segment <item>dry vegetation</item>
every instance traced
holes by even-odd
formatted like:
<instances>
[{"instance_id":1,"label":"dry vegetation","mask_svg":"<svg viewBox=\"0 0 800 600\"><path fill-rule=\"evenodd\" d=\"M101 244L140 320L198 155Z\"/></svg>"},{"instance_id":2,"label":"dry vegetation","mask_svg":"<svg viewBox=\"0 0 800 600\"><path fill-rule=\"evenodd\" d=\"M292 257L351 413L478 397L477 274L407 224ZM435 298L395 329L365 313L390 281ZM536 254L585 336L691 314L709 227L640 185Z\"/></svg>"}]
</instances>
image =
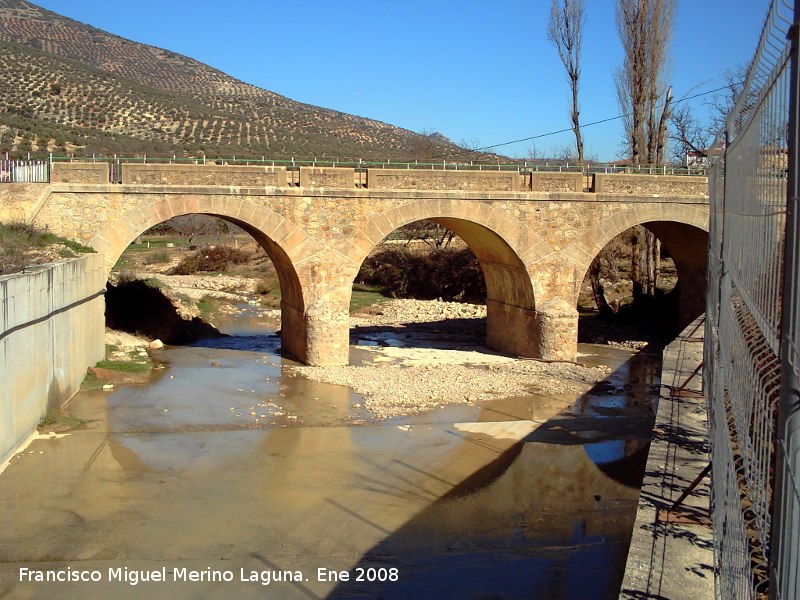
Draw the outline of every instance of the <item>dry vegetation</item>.
<instances>
[{"instance_id":1,"label":"dry vegetation","mask_svg":"<svg viewBox=\"0 0 800 600\"><path fill-rule=\"evenodd\" d=\"M33 265L48 263L63 259L74 258L82 254L95 252L94 250L74 241L62 238L24 223L14 222L0 225L0 275L6 275L22 271Z\"/></svg>"}]
</instances>

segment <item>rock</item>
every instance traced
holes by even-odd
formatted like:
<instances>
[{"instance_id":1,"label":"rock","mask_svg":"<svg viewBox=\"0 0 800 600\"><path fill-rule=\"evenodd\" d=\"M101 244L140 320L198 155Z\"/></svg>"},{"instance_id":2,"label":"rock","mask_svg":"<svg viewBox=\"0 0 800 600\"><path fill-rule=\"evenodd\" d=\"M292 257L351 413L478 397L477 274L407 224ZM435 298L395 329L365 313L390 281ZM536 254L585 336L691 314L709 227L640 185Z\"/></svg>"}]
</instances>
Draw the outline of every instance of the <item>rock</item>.
<instances>
[{"instance_id":1,"label":"rock","mask_svg":"<svg viewBox=\"0 0 800 600\"><path fill-rule=\"evenodd\" d=\"M149 345L150 350L151 349L159 349L163 348L164 344L163 343L160 339L156 339L152 341L151 341Z\"/></svg>"},{"instance_id":2,"label":"rock","mask_svg":"<svg viewBox=\"0 0 800 600\"><path fill-rule=\"evenodd\" d=\"M217 361L213 361L209 364L213 367L220 367L220 363Z\"/></svg>"}]
</instances>

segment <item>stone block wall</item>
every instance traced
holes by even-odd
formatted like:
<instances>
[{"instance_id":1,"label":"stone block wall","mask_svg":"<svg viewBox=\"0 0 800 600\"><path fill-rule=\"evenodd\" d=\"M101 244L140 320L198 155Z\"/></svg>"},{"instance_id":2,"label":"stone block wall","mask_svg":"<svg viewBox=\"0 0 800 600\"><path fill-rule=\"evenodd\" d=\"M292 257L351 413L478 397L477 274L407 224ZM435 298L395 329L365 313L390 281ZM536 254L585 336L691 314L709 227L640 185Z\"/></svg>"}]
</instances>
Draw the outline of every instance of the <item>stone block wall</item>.
<instances>
[{"instance_id":1,"label":"stone block wall","mask_svg":"<svg viewBox=\"0 0 800 600\"><path fill-rule=\"evenodd\" d=\"M584 188L584 177L582 173L552 172L533 172L531 175L531 181L532 191L557 192L583 192Z\"/></svg>"},{"instance_id":2,"label":"stone block wall","mask_svg":"<svg viewBox=\"0 0 800 600\"><path fill-rule=\"evenodd\" d=\"M51 170L51 183L109 184L109 165L104 162L76 162L74 163L53 163Z\"/></svg>"},{"instance_id":3,"label":"stone block wall","mask_svg":"<svg viewBox=\"0 0 800 600\"><path fill-rule=\"evenodd\" d=\"M327 167L300 167L299 182L300 187L322 187L350 189L355 187L355 170L351 168Z\"/></svg>"},{"instance_id":4,"label":"stone block wall","mask_svg":"<svg viewBox=\"0 0 800 600\"><path fill-rule=\"evenodd\" d=\"M261 187L266 186L285 187L287 183L286 167L234 165L214 165L143 164L126 163L122 165L122 184L173 185L241 186Z\"/></svg>"},{"instance_id":5,"label":"stone block wall","mask_svg":"<svg viewBox=\"0 0 800 600\"><path fill-rule=\"evenodd\" d=\"M0 277L0 369L0 462L6 460L34 431L47 410L63 405L77 392L89 366L93 365L104 357L105 308L104 295L106 282L103 255L94 254L70 261L33 267L26 273Z\"/></svg>"},{"instance_id":6,"label":"stone block wall","mask_svg":"<svg viewBox=\"0 0 800 600\"><path fill-rule=\"evenodd\" d=\"M519 174L515 171L458 171L411 169L368 169L367 180L367 187L372 190L381 189L449 190L472 191L519 191Z\"/></svg>"},{"instance_id":7,"label":"stone block wall","mask_svg":"<svg viewBox=\"0 0 800 600\"><path fill-rule=\"evenodd\" d=\"M592 188L595 193L642 195L677 196L708 196L708 181L706 177L694 176L682 176L638 174L619 174L595 173Z\"/></svg>"},{"instance_id":8,"label":"stone block wall","mask_svg":"<svg viewBox=\"0 0 800 600\"><path fill-rule=\"evenodd\" d=\"M3 183L0 187L0 223L21 222L29 222L40 201L46 199L49 194L50 188L49 184L35 183Z\"/></svg>"}]
</instances>

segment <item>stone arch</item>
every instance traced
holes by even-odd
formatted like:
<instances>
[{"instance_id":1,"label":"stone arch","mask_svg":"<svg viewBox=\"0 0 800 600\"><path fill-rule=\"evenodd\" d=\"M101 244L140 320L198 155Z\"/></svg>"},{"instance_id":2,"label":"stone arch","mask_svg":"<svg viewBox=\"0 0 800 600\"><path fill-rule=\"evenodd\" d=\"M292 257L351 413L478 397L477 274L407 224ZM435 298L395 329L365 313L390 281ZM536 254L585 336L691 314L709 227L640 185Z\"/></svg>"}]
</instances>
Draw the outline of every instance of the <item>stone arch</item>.
<instances>
[{"instance_id":1,"label":"stone arch","mask_svg":"<svg viewBox=\"0 0 800 600\"><path fill-rule=\"evenodd\" d=\"M707 206L666 204L657 202L634 207L611 217L591 227L564 251L575 263L575 282L572 300L576 305L581 284L591 263L600 251L616 236L633 226L642 225L656 235L673 257L682 287L679 311L679 326L686 324L705 310L705 283L706 279L709 212Z\"/></svg>"},{"instance_id":2,"label":"stone arch","mask_svg":"<svg viewBox=\"0 0 800 600\"><path fill-rule=\"evenodd\" d=\"M490 285L489 276L499 284L504 282L504 276L499 272L487 274L486 268L523 269L526 275L510 282L517 286L514 295L520 305L533 310L535 306L533 283L527 273L531 256L541 249L531 247L537 238L524 226L485 203L466 202L462 204L448 200L426 200L385 211L372 218L363 229L363 238L354 244L355 251L349 254L354 266L353 278L366 257L385 237L402 226L421 220L429 220L440 223L452 230L463 239L481 262L487 281L487 289Z\"/></svg>"},{"instance_id":3,"label":"stone arch","mask_svg":"<svg viewBox=\"0 0 800 600\"><path fill-rule=\"evenodd\" d=\"M90 246L105 255L105 266L107 276L125 249L142 233L151 227L174 217L192 214L204 214L221 218L238 226L248 232L267 253L277 272L281 289L281 315L282 345L285 350L302 360L306 359L305 291L296 266L298 262L320 250L319 242L312 239L297 225L271 210L250 201L222 196L202 196L174 195L158 201L133 208L110 223L89 241Z\"/></svg>"},{"instance_id":4,"label":"stone arch","mask_svg":"<svg viewBox=\"0 0 800 600\"><path fill-rule=\"evenodd\" d=\"M357 249L349 254L353 262L352 281L356 276L359 268L370 252L388 235L400 227L424 219L442 224L461 237L476 256L482 268L487 290L487 346L499 351L526 356L540 356L538 329L535 325L535 292L525 259L531 254L519 251L524 243L534 239L525 228L502 213L485 204L472 202L460 204L456 201L442 200L427 200L395 208L379 214L369 221L363 231L365 236L351 247Z\"/></svg>"}]
</instances>

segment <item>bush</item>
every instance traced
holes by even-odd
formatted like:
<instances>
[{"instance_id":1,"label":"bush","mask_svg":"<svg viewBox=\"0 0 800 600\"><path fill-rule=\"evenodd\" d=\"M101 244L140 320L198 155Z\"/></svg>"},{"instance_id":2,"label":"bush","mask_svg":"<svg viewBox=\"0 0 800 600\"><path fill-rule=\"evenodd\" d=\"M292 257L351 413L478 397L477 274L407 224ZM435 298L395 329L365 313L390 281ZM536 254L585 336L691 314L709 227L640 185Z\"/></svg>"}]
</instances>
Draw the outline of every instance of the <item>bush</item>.
<instances>
[{"instance_id":1,"label":"bush","mask_svg":"<svg viewBox=\"0 0 800 600\"><path fill-rule=\"evenodd\" d=\"M486 297L486 289L482 271L478 260L469 249L459 250L441 250L422 255L413 254L401 249L387 249L368 257L363 263L356 281L361 283L379 287L396 297L404 298L461 300L473 302L484 302Z\"/></svg>"},{"instance_id":2,"label":"bush","mask_svg":"<svg viewBox=\"0 0 800 600\"><path fill-rule=\"evenodd\" d=\"M212 246L199 250L195 253L182 259L180 263L170 271L170 274L177 275L187 275L194 274L198 272L214 272L226 270L230 264L241 264L247 262L250 257L249 253L234 248L229 246Z\"/></svg>"},{"instance_id":3,"label":"bush","mask_svg":"<svg viewBox=\"0 0 800 600\"><path fill-rule=\"evenodd\" d=\"M143 258L142 262L147 265L161 264L165 263L169 261L169 256L166 251L160 250L161 251L152 252L147 255Z\"/></svg>"}]
</instances>

